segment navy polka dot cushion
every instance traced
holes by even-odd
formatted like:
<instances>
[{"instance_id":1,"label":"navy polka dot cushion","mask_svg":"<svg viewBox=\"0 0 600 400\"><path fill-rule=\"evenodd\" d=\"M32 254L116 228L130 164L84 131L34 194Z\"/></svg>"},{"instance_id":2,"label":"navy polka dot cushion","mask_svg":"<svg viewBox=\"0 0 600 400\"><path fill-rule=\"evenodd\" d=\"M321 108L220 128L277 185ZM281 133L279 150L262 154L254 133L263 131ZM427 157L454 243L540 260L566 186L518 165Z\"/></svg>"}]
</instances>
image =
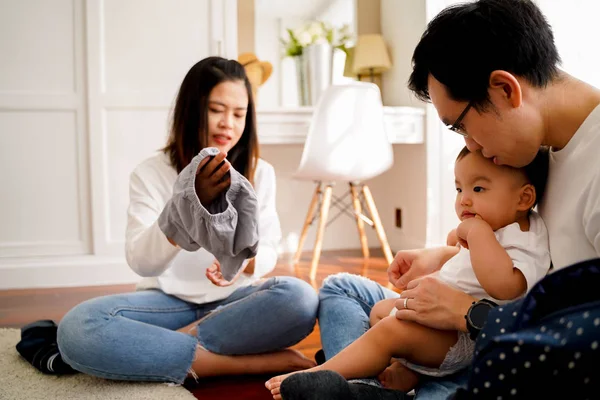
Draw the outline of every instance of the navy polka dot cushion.
<instances>
[{"instance_id":1,"label":"navy polka dot cushion","mask_svg":"<svg viewBox=\"0 0 600 400\"><path fill-rule=\"evenodd\" d=\"M578 264L550 274L535 286L525 298L494 309L490 313L484 329L477 340L474 361L470 369L468 388L459 390L454 399L515 399L519 398L534 399L600 399L600 258Z\"/></svg>"}]
</instances>

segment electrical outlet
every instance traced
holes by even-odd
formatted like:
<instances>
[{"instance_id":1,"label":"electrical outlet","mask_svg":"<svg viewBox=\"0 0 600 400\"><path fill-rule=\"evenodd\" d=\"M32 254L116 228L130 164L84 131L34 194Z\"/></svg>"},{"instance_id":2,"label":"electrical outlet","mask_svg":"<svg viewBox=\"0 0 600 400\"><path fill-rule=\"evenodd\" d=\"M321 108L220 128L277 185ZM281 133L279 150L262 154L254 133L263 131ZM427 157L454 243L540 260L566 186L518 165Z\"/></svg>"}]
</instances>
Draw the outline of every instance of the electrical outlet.
<instances>
[{"instance_id":1,"label":"electrical outlet","mask_svg":"<svg viewBox=\"0 0 600 400\"><path fill-rule=\"evenodd\" d=\"M395 213L395 226L398 228L402 228L402 212L400 208L396 208Z\"/></svg>"}]
</instances>

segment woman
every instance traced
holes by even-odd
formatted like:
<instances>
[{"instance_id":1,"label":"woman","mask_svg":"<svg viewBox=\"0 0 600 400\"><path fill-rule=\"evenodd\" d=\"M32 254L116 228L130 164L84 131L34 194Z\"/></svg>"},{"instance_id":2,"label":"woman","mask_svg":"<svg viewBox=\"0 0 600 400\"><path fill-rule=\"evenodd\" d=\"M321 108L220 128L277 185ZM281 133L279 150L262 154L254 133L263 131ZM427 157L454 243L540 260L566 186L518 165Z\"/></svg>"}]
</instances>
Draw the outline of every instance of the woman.
<instances>
[{"instance_id":1,"label":"woman","mask_svg":"<svg viewBox=\"0 0 600 400\"><path fill-rule=\"evenodd\" d=\"M276 249L281 233L275 206L275 174L272 166L259 158L254 103L249 82L239 62L210 56L194 65L183 80L174 108L171 132L166 147L157 155L141 163L131 174L126 245L127 261L131 268L144 278L135 293L108 296L86 301L69 312L59 324L58 343L63 359L75 369L88 374L111 379L182 383L186 377L289 371L311 367L315 364L295 351L285 348L299 342L311 332L315 323L318 299L313 289L306 282L290 277L260 278L274 269L277 257ZM201 203L206 207L229 187L228 170L233 167L253 184L258 199L260 240L256 258L244 262L244 270L231 282L225 281L219 271L220 264L206 249L190 252L181 249L159 229L157 219L172 194L172 187L178 175L204 147L217 147L221 152L211 160L207 158L200 164L195 179L196 192Z\"/></svg>"}]
</instances>

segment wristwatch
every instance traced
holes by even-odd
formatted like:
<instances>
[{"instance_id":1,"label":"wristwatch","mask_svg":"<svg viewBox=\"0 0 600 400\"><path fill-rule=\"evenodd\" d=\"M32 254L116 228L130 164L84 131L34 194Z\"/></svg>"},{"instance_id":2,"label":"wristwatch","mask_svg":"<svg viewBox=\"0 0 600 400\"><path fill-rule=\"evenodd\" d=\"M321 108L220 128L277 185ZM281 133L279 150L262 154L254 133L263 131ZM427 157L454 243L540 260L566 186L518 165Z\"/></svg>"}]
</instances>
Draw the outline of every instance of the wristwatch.
<instances>
[{"instance_id":1,"label":"wristwatch","mask_svg":"<svg viewBox=\"0 0 600 400\"><path fill-rule=\"evenodd\" d=\"M482 299L476 302L473 302L466 315L465 314L466 324L469 333L472 340L476 340L479 334L485 325L489 311L493 308L497 306L497 304L489 300L486 299Z\"/></svg>"}]
</instances>

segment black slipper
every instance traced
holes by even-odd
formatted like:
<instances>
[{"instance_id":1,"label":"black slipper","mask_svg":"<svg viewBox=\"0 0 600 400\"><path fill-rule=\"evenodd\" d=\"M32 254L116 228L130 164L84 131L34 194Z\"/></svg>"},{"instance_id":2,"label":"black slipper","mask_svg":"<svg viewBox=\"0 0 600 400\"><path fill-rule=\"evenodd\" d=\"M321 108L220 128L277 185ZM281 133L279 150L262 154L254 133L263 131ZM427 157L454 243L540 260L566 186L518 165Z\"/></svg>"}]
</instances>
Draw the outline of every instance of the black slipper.
<instances>
[{"instance_id":1,"label":"black slipper","mask_svg":"<svg viewBox=\"0 0 600 400\"><path fill-rule=\"evenodd\" d=\"M78 373L72 367L65 363L60 354L56 340L57 334L57 326L52 320L40 320L27 325L21 328L21 341L17 343L16 348L20 355L38 370L46 374L60 375Z\"/></svg>"},{"instance_id":2,"label":"black slipper","mask_svg":"<svg viewBox=\"0 0 600 400\"><path fill-rule=\"evenodd\" d=\"M317 371L315 372L299 373L291 375L283 381L280 387L280 392L283 400L321 400L325 399L330 400L407 400L413 398L403 392L359 383L350 383L336 372L330 371Z\"/></svg>"}]
</instances>

